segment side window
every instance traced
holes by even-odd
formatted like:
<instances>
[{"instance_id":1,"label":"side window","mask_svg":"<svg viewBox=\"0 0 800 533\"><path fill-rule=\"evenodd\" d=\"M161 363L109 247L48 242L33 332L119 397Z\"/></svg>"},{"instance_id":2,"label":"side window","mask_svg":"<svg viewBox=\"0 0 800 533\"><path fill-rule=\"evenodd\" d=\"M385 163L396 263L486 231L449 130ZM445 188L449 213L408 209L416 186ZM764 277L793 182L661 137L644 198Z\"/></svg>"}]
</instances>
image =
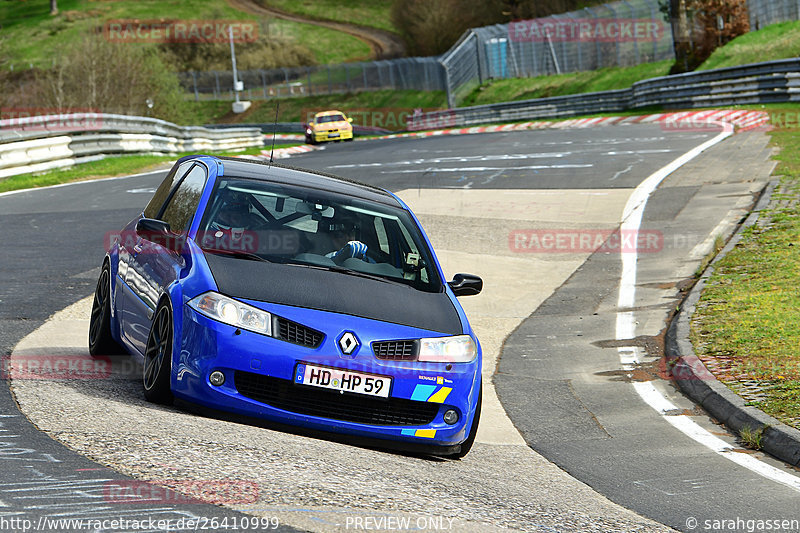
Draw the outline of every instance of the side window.
<instances>
[{"instance_id":1,"label":"side window","mask_svg":"<svg viewBox=\"0 0 800 533\"><path fill-rule=\"evenodd\" d=\"M161 219L169 224L171 229L175 234L187 230L197 209L206 181L207 176L205 168L198 164L193 167L180 184L170 200L165 210Z\"/></svg>"},{"instance_id":2,"label":"side window","mask_svg":"<svg viewBox=\"0 0 800 533\"><path fill-rule=\"evenodd\" d=\"M179 166L174 172L170 172L158 188L150 201L144 211L144 217L153 219L157 218L162 206L169 196L170 192L194 163L194 161L186 161Z\"/></svg>"}]
</instances>

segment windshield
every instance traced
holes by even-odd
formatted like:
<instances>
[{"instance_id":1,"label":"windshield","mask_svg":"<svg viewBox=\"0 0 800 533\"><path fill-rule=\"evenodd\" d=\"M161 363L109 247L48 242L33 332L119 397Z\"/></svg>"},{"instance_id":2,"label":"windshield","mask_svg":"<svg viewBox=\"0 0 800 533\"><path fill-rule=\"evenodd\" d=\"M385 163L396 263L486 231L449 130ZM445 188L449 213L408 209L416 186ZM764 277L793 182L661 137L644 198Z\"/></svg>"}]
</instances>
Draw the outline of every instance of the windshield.
<instances>
[{"instance_id":1,"label":"windshield","mask_svg":"<svg viewBox=\"0 0 800 533\"><path fill-rule=\"evenodd\" d=\"M442 287L424 240L415 222L405 210L342 195L243 178L219 178L205 212L196 240L203 250L248 260L257 259L329 270L343 274L375 278L379 280L406 284L428 292L439 292Z\"/></svg>"},{"instance_id":2,"label":"windshield","mask_svg":"<svg viewBox=\"0 0 800 533\"><path fill-rule=\"evenodd\" d=\"M325 115L317 117L316 122L319 123L325 123L334 122L345 121L344 115L336 114L334 115Z\"/></svg>"}]
</instances>

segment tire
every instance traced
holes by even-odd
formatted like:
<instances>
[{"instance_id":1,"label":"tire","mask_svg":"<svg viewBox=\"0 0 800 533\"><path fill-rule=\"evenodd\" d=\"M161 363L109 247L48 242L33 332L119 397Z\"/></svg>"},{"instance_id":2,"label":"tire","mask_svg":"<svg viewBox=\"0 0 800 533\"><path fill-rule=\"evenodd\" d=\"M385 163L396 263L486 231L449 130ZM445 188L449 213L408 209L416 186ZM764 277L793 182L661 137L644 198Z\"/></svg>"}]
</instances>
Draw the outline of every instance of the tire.
<instances>
[{"instance_id":1,"label":"tire","mask_svg":"<svg viewBox=\"0 0 800 533\"><path fill-rule=\"evenodd\" d=\"M169 305L162 302L156 310L146 345L143 373L143 386L144 396L149 402L168 405L172 403L173 397L170 387L170 381L173 335L172 313Z\"/></svg>"},{"instance_id":2,"label":"tire","mask_svg":"<svg viewBox=\"0 0 800 533\"><path fill-rule=\"evenodd\" d=\"M461 445L460 451L450 456L453 458L464 458L471 449L474 443L477 433L479 424L482 401L482 384L481 384L477 403L475 413L473 417L471 430L466 440Z\"/></svg>"},{"instance_id":3,"label":"tire","mask_svg":"<svg viewBox=\"0 0 800 533\"><path fill-rule=\"evenodd\" d=\"M126 352L114 339L111 332L111 314L110 303L111 299L110 284L110 267L106 261L101 271L96 288L93 301L88 337L89 353L94 356L120 355Z\"/></svg>"}]
</instances>

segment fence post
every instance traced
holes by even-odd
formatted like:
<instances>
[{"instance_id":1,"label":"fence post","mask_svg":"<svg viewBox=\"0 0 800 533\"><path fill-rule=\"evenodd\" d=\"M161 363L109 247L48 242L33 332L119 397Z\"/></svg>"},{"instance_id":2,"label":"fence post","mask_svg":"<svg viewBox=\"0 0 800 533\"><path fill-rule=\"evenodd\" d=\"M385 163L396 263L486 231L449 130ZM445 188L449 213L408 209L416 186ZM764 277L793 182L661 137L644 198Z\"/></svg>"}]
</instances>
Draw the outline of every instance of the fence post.
<instances>
[{"instance_id":1,"label":"fence post","mask_svg":"<svg viewBox=\"0 0 800 533\"><path fill-rule=\"evenodd\" d=\"M195 99L196 102L200 101L199 100L199 94L197 86L197 73L194 71L192 71L193 84Z\"/></svg>"},{"instance_id":2,"label":"fence post","mask_svg":"<svg viewBox=\"0 0 800 533\"><path fill-rule=\"evenodd\" d=\"M633 43L635 55L636 59L634 64L638 65L640 62L640 55L638 41L637 39L633 39ZM631 20L633 21L636 16L636 12L634 7L626 0L622 0L622 3L626 4L629 8L631 13Z\"/></svg>"},{"instance_id":3,"label":"fence post","mask_svg":"<svg viewBox=\"0 0 800 533\"><path fill-rule=\"evenodd\" d=\"M651 16L651 20L655 21L657 16L655 7L654 2L650 2L649 4ZM657 57L658 51L658 41L654 39L653 44L653 56L652 60L655 61ZM670 26L670 33L672 32L671 25ZM673 37L674 40L674 34Z\"/></svg>"},{"instance_id":4,"label":"fence post","mask_svg":"<svg viewBox=\"0 0 800 533\"><path fill-rule=\"evenodd\" d=\"M265 100L268 99L268 93L266 76L266 72L262 69L260 69L260 73L262 81L262 84L263 96Z\"/></svg>"}]
</instances>

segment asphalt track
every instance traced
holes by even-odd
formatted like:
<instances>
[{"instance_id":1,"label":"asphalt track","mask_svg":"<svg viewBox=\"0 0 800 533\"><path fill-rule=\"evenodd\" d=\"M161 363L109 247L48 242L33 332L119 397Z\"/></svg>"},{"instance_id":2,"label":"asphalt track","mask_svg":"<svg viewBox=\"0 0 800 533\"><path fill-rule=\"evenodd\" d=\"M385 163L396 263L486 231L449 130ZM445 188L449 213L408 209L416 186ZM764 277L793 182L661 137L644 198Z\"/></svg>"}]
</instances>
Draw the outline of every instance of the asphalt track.
<instances>
[{"instance_id":1,"label":"asphalt track","mask_svg":"<svg viewBox=\"0 0 800 533\"><path fill-rule=\"evenodd\" d=\"M506 410L528 444L574 476L625 507L679 529L687 529L687 519L763 518L795 518L797 493L721 459L678 433L638 399L621 369L616 351L601 347L614 336L612 299L619 280L619 254L577 252L554 254L524 254L510 245L509 235L516 230L613 230L630 191L655 170L713 136L713 132L665 132L652 125L592 130L542 131L335 145L291 160L299 166L326 169L398 191L421 217L448 272L473 271L488 278L486 295L463 301L487 351L499 354L506 334L523 322L505 344L496 382ZM135 384L124 375L97 383L14 383L24 411L45 431L75 449L129 475L152 480L233 478L259 482L259 502L235 507L305 529L334 531L347 517L418 516L456 518L455 529L485 530L485 524L522 530L623 531L659 528L613 505L529 451L502 420L482 431L474 451L464 461L439 463L197 417L143 404ZM0 339L6 353L53 313L91 293L102 253L103 232L119 228L139 210L161 177L155 175L0 196L3 285L0 289ZM764 177L763 141L739 135L718 147L729 152L708 154L670 178L649 202L644 220L663 233L670 246L640 259L640 268L656 302L643 317L643 330L661 331L670 286L687 277L699 246L733 210L744 211ZM7 395L0 409L18 423L14 431L28 448L53 451L70 460L48 464L54 478L83 479L87 461L65 450L20 420ZM2 487L0 499L10 512L39 516L49 513L47 506L27 506ZM753 169L730 163L747 148L754 150ZM199 514L207 509L177 505L169 511ZM693 407L662 383L671 400ZM81 319L80 305L62 323ZM81 350L81 340L61 346L65 350ZM32 466L19 460L16 477ZM702 423L721 432L699 414ZM495 367L484 365L489 378ZM95 490L95 504L104 500ZM212 444L216 453L203 453Z\"/></svg>"}]
</instances>

